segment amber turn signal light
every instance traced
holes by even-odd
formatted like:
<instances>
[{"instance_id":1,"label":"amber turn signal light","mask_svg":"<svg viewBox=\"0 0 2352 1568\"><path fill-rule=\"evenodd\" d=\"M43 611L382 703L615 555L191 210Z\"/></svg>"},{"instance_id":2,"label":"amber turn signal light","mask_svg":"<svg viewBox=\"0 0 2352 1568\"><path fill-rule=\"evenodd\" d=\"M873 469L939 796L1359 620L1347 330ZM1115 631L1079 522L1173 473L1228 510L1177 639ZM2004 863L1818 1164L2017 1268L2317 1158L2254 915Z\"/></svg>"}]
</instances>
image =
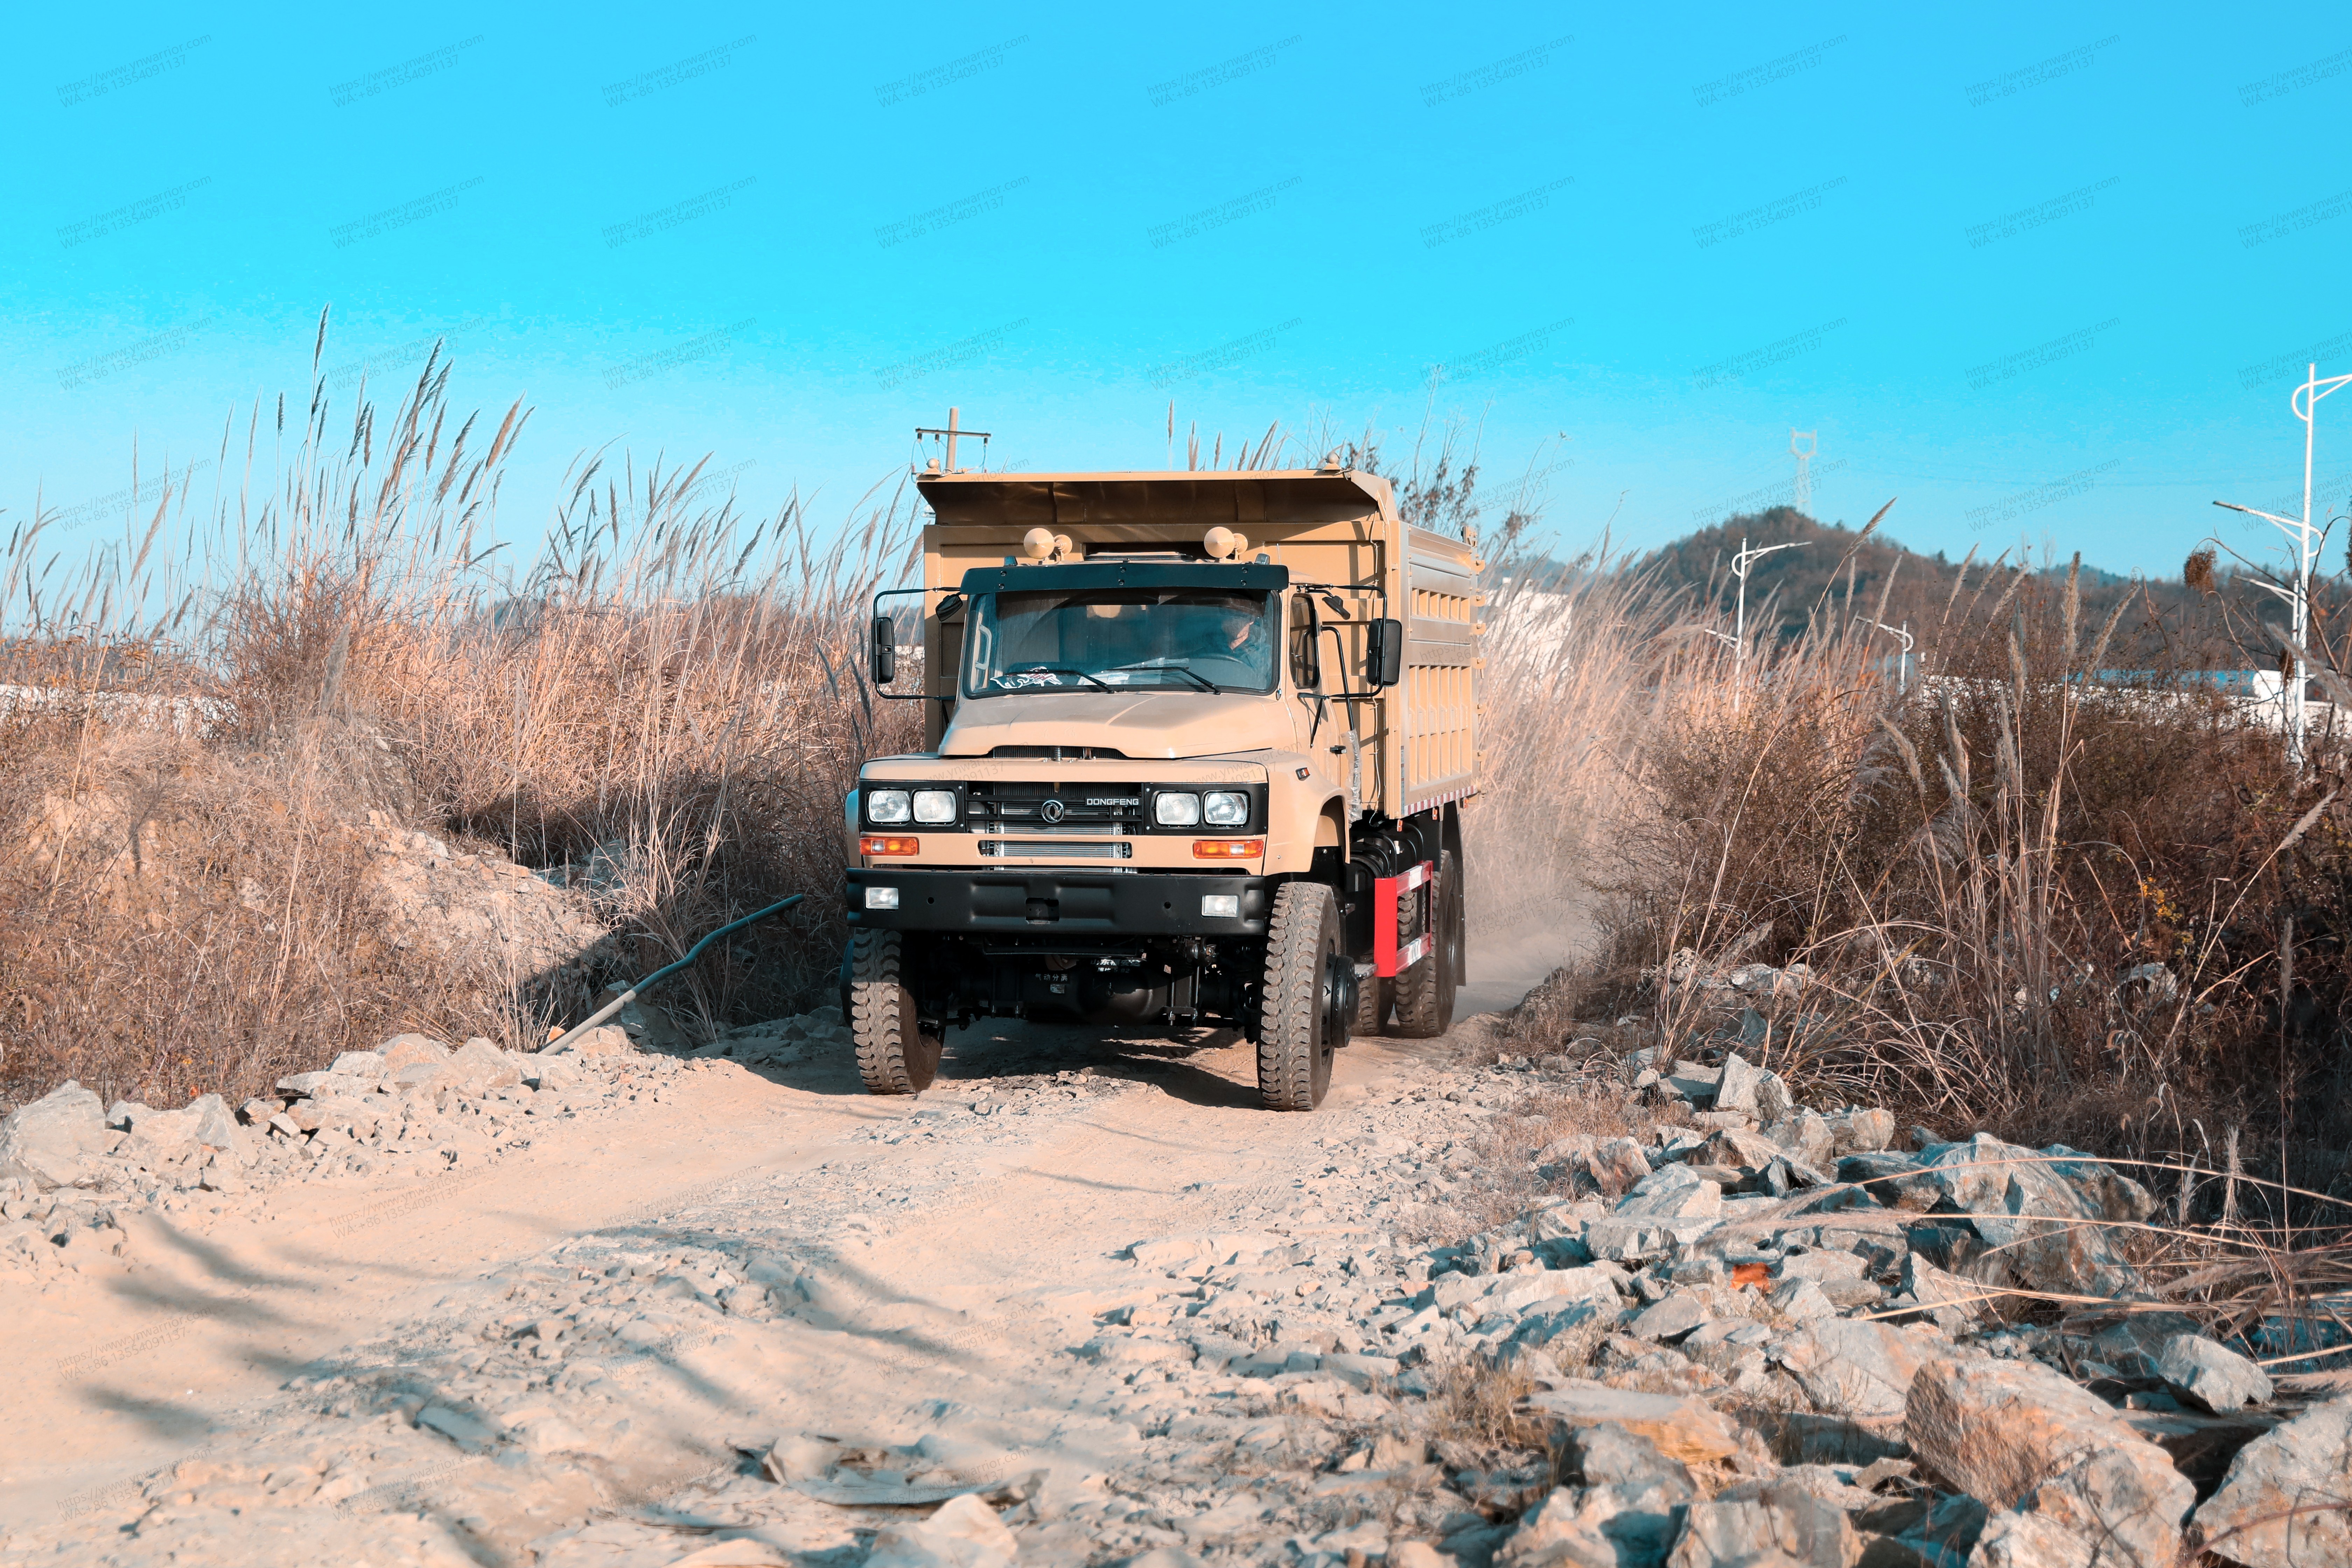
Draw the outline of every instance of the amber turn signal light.
<instances>
[{"instance_id":1,"label":"amber turn signal light","mask_svg":"<svg viewBox=\"0 0 2352 1568\"><path fill-rule=\"evenodd\" d=\"M1194 841L1192 851L1194 858L1215 859L1255 858L1264 855L1265 840L1260 838L1244 839L1199 839Z\"/></svg>"},{"instance_id":2,"label":"amber turn signal light","mask_svg":"<svg viewBox=\"0 0 2352 1568\"><path fill-rule=\"evenodd\" d=\"M862 836L859 840L859 854L866 857L911 856L919 851L919 838L916 837L881 836Z\"/></svg>"}]
</instances>

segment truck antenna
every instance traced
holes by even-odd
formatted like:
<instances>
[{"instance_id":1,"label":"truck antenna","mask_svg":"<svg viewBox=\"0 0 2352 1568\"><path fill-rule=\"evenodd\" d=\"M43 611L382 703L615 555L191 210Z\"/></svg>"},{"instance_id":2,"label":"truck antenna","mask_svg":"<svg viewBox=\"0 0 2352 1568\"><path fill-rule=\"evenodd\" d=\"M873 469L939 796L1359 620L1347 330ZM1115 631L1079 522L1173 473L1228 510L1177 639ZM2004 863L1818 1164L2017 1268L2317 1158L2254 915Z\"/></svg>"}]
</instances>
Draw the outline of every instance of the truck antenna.
<instances>
[{"instance_id":1,"label":"truck antenna","mask_svg":"<svg viewBox=\"0 0 2352 1568\"><path fill-rule=\"evenodd\" d=\"M943 462L939 465L944 472L957 472L956 449L959 437L976 437L983 442L982 466L984 469L986 445L992 433L961 428L959 423L960 409L951 406L946 426L942 427L916 427L918 440L927 437L943 437Z\"/></svg>"}]
</instances>

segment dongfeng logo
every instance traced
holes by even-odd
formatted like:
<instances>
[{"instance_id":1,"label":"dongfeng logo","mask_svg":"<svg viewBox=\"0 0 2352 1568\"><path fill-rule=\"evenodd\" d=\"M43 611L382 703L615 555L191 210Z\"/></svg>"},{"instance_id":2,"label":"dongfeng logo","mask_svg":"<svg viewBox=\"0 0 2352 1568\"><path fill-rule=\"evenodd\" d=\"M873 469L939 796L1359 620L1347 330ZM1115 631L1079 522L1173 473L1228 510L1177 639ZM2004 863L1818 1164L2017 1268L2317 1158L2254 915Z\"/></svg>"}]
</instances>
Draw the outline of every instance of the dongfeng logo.
<instances>
[{"instance_id":1,"label":"dongfeng logo","mask_svg":"<svg viewBox=\"0 0 2352 1568\"><path fill-rule=\"evenodd\" d=\"M1064 819L1066 809L1064 803L1057 798L1047 798L1041 805L1039 810L1041 818L1048 824L1058 823Z\"/></svg>"}]
</instances>

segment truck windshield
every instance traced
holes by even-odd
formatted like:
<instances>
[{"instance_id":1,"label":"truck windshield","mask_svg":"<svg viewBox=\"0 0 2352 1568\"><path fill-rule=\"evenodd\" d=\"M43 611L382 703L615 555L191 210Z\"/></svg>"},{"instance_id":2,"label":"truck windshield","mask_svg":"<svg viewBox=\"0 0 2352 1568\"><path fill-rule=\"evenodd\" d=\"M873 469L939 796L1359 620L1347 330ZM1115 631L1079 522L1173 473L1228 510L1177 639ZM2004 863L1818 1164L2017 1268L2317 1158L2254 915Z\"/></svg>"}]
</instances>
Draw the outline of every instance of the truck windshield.
<instances>
[{"instance_id":1,"label":"truck windshield","mask_svg":"<svg viewBox=\"0 0 2352 1568\"><path fill-rule=\"evenodd\" d=\"M1199 691L1268 692L1274 689L1278 633L1269 595L1198 588L996 593L973 598L966 642L965 696L983 697L1045 689L1099 690L1108 688L1178 688Z\"/></svg>"}]
</instances>

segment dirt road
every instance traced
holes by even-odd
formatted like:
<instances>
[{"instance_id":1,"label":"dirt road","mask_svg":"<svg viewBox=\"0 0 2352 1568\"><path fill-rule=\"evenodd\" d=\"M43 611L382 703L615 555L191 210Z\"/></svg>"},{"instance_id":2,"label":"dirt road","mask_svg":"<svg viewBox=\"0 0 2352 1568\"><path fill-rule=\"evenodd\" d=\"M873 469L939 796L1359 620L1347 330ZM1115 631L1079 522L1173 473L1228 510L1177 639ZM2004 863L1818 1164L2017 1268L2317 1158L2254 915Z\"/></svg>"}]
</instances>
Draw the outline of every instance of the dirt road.
<instances>
[{"instance_id":1,"label":"dirt road","mask_svg":"<svg viewBox=\"0 0 2352 1568\"><path fill-rule=\"evenodd\" d=\"M1258 1110L1248 1049L1228 1035L1096 1042L1089 1032L1020 1026L957 1032L939 1086L911 1101L868 1099L837 1058L761 1074L721 1061L637 1069L619 1115L548 1128L522 1153L425 1181L301 1183L201 1214L132 1217L134 1268L5 1290L12 1384L0 1447L0 1562L79 1560L83 1548L116 1562L321 1562L330 1547L356 1562L672 1563L712 1530L656 1506L688 1487L752 1489L793 1562L835 1549L854 1562L877 1514L775 1488L747 1456L814 1435L845 1452L914 1454L940 1485L1028 1473L1035 1499L1024 1559L1075 1562L1152 1532L1087 1514L1079 1493L1146 1459L1141 1434L1164 1430L1183 1383L1072 1353L1137 1281L1129 1245L1174 1232L1372 1235L1410 1192L1368 1176L1366 1148L1409 1173L1413 1138L1444 1135L1477 1107L1409 1093L1461 1042L1360 1041L1343 1056L1327 1107L1310 1117ZM1550 930L1477 950L1463 1015L1508 1005L1565 955L1570 933Z\"/></svg>"}]
</instances>

